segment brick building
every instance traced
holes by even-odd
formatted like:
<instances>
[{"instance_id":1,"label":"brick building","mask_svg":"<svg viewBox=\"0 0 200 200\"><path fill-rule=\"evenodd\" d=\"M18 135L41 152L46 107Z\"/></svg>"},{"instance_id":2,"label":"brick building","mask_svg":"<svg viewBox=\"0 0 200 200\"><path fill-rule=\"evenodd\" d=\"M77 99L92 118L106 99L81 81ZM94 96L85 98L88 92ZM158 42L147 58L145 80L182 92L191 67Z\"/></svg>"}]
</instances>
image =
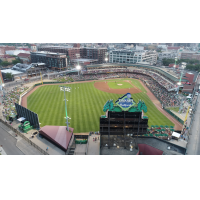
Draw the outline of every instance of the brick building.
<instances>
[{"instance_id":1,"label":"brick building","mask_svg":"<svg viewBox=\"0 0 200 200\"><path fill-rule=\"evenodd\" d=\"M46 52L43 51L39 52L31 52L31 63L45 63L48 68L59 70L68 68L67 67L67 58L65 54L63 53L58 53Z\"/></svg>"},{"instance_id":2,"label":"brick building","mask_svg":"<svg viewBox=\"0 0 200 200\"><path fill-rule=\"evenodd\" d=\"M0 54L6 54L6 51L13 50L17 49L16 48L15 46L0 46Z\"/></svg>"},{"instance_id":3,"label":"brick building","mask_svg":"<svg viewBox=\"0 0 200 200\"><path fill-rule=\"evenodd\" d=\"M191 59L200 60L200 53L194 52L183 52L185 51L181 52L181 59Z\"/></svg>"},{"instance_id":4,"label":"brick building","mask_svg":"<svg viewBox=\"0 0 200 200\"><path fill-rule=\"evenodd\" d=\"M184 79L186 79L191 83L193 83L194 75L193 73L187 73L185 74L186 78Z\"/></svg>"},{"instance_id":5,"label":"brick building","mask_svg":"<svg viewBox=\"0 0 200 200\"><path fill-rule=\"evenodd\" d=\"M24 53L20 53L16 56L19 56L17 57L23 61L23 63L30 63L30 62L31 57L30 54Z\"/></svg>"},{"instance_id":6,"label":"brick building","mask_svg":"<svg viewBox=\"0 0 200 200\"><path fill-rule=\"evenodd\" d=\"M90 59L98 59L98 64L106 63L105 62L106 55L107 51L107 48L94 48L82 47L84 48L80 48L80 56L81 58Z\"/></svg>"},{"instance_id":7,"label":"brick building","mask_svg":"<svg viewBox=\"0 0 200 200\"><path fill-rule=\"evenodd\" d=\"M16 57L14 57L7 55L0 55L0 59L3 61L11 62L16 59L14 58Z\"/></svg>"},{"instance_id":8,"label":"brick building","mask_svg":"<svg viewBox=\"0 0 200 200\"><path fill-rule=\"evenodd\" d=\"M46 51L58 53L62 53L66 54L66 55L68 59L68 64L70 64L72 59L73 60L78 58L89 59L98 59L98 64L104 63L105 61L106 54L107 50L107 48L96 48L80 47L80 44L75 44L72 46L44 46L38 47L38 51ZM81 57L77 57L78 54Z\"/></svg>"}]
</instances>

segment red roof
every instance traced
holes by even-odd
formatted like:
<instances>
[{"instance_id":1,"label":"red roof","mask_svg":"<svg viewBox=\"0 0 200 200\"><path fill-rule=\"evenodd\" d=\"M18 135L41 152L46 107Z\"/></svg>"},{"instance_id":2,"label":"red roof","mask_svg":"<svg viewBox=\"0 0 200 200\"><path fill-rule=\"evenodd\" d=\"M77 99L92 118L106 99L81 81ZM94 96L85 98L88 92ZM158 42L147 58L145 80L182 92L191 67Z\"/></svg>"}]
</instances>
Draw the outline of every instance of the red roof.
<instances>
[{"instance_id":1,"label":"red roof","mask_svg":"<svg viewBox=\"0 0 200 200\"><path fill-rule=\"evenodd\" d=\"M45 126L41 128L39 132L48 139L59 146L63 149L67 151L70 140L72 136L73 132L74 129L69 127L69 132L67 131L67 127L65 126Z\"/></svg>"},{"instance_id":2,"label":"red roof","mask_svg":"<svg viewBox=\"0 0 200 200\"><path fill-rule=\"evenodd\" d=\"M20 53L16 56L25 58L30 57L30 54L24 53Z\"/></svg>"},{"instance_id":3,"label":"red roof","mask_svg":"<svg viewBox=\"0 0 200 200\"><path fill-rule=\"evenodd\" d=\"M4 55L0 56L2 58L14 58L14 57L7 55Z\"/></svg>"}]
</instances>

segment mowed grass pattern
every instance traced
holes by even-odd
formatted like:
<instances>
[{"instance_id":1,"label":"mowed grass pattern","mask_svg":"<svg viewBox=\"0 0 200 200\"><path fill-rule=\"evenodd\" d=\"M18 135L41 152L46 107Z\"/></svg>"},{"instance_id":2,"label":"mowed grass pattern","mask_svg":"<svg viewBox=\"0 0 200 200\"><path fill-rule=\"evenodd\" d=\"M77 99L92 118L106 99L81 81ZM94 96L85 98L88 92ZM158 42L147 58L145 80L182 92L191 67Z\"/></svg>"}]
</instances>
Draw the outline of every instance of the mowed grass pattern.
<instances>
[{"instance_id":1,"label":"mowed grass pattern","mask_svg":"<svg viewBox=\"0 0 200 200\"><path fill-rule=\"evenodd\" d=\"M133 88L133 87L130 83L122 81L116 81L112 82L108 82L108 86L113 89L122 89L129 88ZM120 84L122 85L117 85Z\"/></svg>"},{"instance_id":2,"label":"mowed grass pattern","mask_svg":"<svg viewBox=\"0 0 200 200\"><path fill-rule=\"evenodd\" d=\"M112 99L115 101L124 94L115 94L104 92L99 90L94 87L94 82L82 82L84 83L70 84L66 85L71 87L71 92L66 92L67 106L68 116L71 118L70 123L70 127L73 127L75 133L94 131L99 131L100 116L105 114L103 111L103 107L108 99ZM47 85L39 88L29 96L27 100L28 108L32 111L36 112L39 116L39 120L41 124L41 127L47 125L55 125L66 126L65 111L64 92L60 90L59 85ZM146 91L143 87L138 80L132 79L121 79L124 80L131 80L133 84L141 90L142 90L142 93L132 94L132 98L137 102L141 99L146 103L148 111L145 115L149 117L149 126L154 125L166 125L171 126L175 125L159 111L146 94Z\"/></svg>"}]
</instances>

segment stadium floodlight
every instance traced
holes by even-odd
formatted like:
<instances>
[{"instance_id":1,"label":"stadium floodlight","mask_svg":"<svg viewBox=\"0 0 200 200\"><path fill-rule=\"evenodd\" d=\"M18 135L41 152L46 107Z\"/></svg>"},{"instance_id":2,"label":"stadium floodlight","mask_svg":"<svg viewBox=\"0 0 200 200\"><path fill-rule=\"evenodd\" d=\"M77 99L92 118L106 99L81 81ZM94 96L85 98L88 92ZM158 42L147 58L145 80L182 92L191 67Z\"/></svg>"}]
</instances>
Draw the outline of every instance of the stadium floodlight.
<instances>
[{"instance_id":1,"label":"stadium floodlight","mask_svg":"<svg viewBox=\"0 0 200 200\"><path fill-rule=\"evenodd\" d=\"M79 71L81 70L81 66L78 64L76 67L76 68L78 71L78 77L79 75Z\"/></svg>"},{"instance_id":2,"label":"stadium floodlight","mask_svg":"<svg viewBox=\"0 0 200 200\"><path fill-rule=\"evenodd\" d=\"M181 85L181 82L178 82L177 85Z\"/></svg>"},{"instance_id":3,"label":"stadium floodlight","mask_svg":"<svg viewBox=\"0 0 200 200\"><path fill-rule=\"evenodd\" d=\"M178 59L177 58L176 56L175 58L175 62L174 69L174 71L176 67L176 63Z\"/></svg>"}]
</instances>

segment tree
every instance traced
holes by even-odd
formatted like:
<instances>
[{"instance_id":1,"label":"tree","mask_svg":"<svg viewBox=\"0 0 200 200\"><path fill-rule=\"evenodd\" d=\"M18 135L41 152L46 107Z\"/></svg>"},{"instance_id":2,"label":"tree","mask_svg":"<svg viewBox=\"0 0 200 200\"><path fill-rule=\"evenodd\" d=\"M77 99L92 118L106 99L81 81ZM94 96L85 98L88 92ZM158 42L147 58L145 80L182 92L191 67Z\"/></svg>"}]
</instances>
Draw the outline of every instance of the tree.
<instances>
[{"instance_id":1,"label":"tree","mask_svg":"<svg viewBox=\"0 0 200 200\"><path fill-rule=\"evenodd\" d=\"M18 58L14 60L13 59L12 64L16 65L15 64L19 63L23 63L22 60L21 60Z\"/></svg>"},{"instance_id":2,"label":"tree","mask_svg":"<svg viewBox=\"0 0 200 200\"><path fill-rule=\"evenodd\" d=\"M3 62L0 58L0 63Z\"/></svg>"},{"instance_id":3,"label":"tree","mask_svg":"<svg viewBox=\"0 0 200 200\"><path fill-rule=\"evenodd\" d=\"M7 61L3 61L2 63L1 61L1 65L5 67L6 66L11 65L9 64L12 64Z\"/></svg>"},{"instance_id":4,"label":"tree","mask_svg":"<svg viewBox=\"0 0 200 200\"><path fill-rule=\"evenodd\" d=\"M6 73L6 79L12 79L13 77L12 73Z\"/></svg>"}]
</instances>

